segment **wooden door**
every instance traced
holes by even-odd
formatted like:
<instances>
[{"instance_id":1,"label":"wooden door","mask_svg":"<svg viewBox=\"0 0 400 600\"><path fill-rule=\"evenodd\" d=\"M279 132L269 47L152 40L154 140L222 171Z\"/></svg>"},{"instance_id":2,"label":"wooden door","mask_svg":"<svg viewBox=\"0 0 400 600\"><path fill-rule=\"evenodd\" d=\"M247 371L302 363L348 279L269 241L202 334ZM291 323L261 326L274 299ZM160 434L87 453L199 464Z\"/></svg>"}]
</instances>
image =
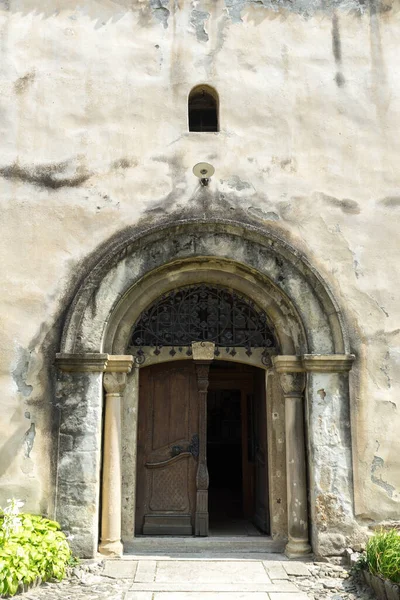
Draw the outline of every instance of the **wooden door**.
<instances>
[{"instance_id":1,"label":"wooden door","mask_svg":"<svg viewBox=\"0 0 400 600\"><path fill-rule=\"evenodd\" d=\"M140 369L140 379L137 473L136 518L136 533L147 535L193 535L196 508L196 478L199 442L198 437L198 391L195 367L192 362L183 361L152 366Z\"/></svg>"}]
</instances>

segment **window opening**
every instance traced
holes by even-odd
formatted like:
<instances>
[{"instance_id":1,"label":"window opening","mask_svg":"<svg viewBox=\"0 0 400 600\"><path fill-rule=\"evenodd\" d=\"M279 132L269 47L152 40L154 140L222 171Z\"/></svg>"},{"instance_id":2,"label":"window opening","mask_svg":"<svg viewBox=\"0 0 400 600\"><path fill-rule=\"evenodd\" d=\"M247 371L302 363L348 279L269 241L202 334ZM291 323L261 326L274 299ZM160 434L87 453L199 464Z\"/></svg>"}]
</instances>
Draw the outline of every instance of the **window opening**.
<instances>
[{"instance_id":1,"label":"window opening","mask_svg":"<svg viewBox=\"0 0 400 600\"><path fill-rule=\"evenodd\" d=\"M213 93L205 87L196 87L191 92L189 96L188 110L189 124L189 131L198 132L219 132L218 115L218 100L215 92Z\"/></svg>"}]
</instances>

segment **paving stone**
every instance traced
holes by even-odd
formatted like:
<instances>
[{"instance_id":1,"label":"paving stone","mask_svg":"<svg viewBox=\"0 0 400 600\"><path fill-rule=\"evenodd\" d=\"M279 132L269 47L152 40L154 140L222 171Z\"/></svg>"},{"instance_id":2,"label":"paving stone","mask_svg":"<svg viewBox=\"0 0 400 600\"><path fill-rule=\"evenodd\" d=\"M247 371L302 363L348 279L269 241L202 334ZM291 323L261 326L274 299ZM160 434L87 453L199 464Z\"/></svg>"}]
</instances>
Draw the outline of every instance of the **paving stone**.
<instances>
[{"instance_id":1,"label":"paving stone","mask_svg":"<svg viewBox=\"0 0 400 600\"><path fill-rule=\"evenodd\" d=\"M122 560L110 560L105 562L103 574L109 577L123 579L134 579L137 569L138 561Z\"/></svg>"},{"instance_id":2,"label":"paving stone","mask_svg":"<svg viewBox=\"0 0 400 600\"><path fill-rule=\"evenodd\" d=\"M157 561L140 561L137 566L136 573L134 580L138 582L154 582L155 578L157 566Z\"/></svg>"},{"instance_id":3,"label":"paving stone","mask_svg":"<svg viewBox=\"0 0 400 600\"><path fill-rule=\"evenodd\" d=\"M268 576L272 581L275 580L285 580L289 579L289 576L285 570L281 565L271 567L267 566L265 562L263 562L264 566L266 569ZM266 563L269 564L271 563Z\"/></svg>"},{"instance_id":4,"label":"paving stone","mask_svg":"<svg viewBox=\"0 0 400 600\"><path fill-rule=\"evenodd\" d=\"M243 583L247 582L258 583L269 583L270 581L262 564L260 561L250 561L246 563L234 561L227 562L217 561L194 561L186 562L182 561L164 562L159 561L157 565L156 582L167 582L214 583Z\"/></svg>"},{"instance_id":5,"label":"paving stone","mask_svg":"<svg viewBox=\"0 0 400 600\"><path fill-rule=\"evenodd\" d=\"M271 593L269 594L270 600L309 600L309 596L305 594L297 592L287 593L275 592L277 593Z\"/></svg>"},{"instance_id":6,"label":"paving stone","mask_svg":"<svg viewBox=\"0 0 400 600\"><path fill-rule=\"evenodd\" d=\"M70 577L59 583L49 582L39 587L31 589L23 595L21 600L212 600L321 600L376 600L374 592L349 575L345 568L333 566L328 563L293 563L278 560L259 559L251 555L246 561L244 557L233 560L228 558L211 560L209 555L206 559L192 559L186 558L178 561L167 556L158 560L136 557L135 561L128 558L118 560L98 561L98 565L90 565L83 562L69 573ZM167 564L172 565L179 563L178 567L164 570L175 573L175 581L156 581L156 575L161 565ZM185 580L182 576L196 569L203 565L200 581ZM274 579L269 583L266 571L273 572L274 568L278 574L282 568L286 574L286 579ZM295 564L294 570L299 573L299 565L306 566L310 575L287 575ZM213 574L218 573L223 581L203 580L209 568ZM254 581L254 573L263 573L265 578L264 582ZM240 570L242 581L232 580L232 574ZM132 576L138 563L135 582Z\"/></svg>"},{"instance_id":7,"label":"paving stone","mask_svg":"<svg viewBox=\"0 0 400 600\"><path fill-rule=\"evenodd\" d=\"M183 593L175 592L162 592L154 594L154 600L269 600L269 595L265 592L239 592L235 593L229 592L188 592L181 592Z\"/></svg>"},{"instance_id":8,"label":"paving stone","mask_svg":"<svg viewBox=\"0 0 400 600\"><path fill-rule=\"evenodd\" d=\"M300 562L288 562L283 565L283 567L288 575L297 576L302 576L309 577L311 574L309 570L305 564Z\"/></svg>"},{"instance_id":9,"label":"paving stone","mask_svg":"<svg viewBox=\"0 0 400 600\"><path fill-rule=\"evenodd\" d=\"M179 592L269 592L298 592L297 586L289 581L284 581L277 583L250 583L249 580L245 583L219 583L215 582L211 583L179 582L169 582L133 583L130 588L130 591ZM127 593L127 600L131 597Z\"/></svg>"}]
</instances>

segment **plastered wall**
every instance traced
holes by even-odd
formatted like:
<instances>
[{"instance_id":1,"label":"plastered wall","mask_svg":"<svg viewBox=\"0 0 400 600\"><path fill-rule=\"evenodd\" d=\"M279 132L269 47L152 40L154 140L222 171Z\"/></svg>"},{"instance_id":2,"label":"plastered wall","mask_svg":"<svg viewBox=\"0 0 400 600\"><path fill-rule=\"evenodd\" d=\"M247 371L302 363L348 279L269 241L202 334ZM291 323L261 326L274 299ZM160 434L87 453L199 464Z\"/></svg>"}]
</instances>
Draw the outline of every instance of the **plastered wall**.
<instances>
[{"instance_id":1,"label":"plastered wall","mask_svg":"<svg viewBox=\"0 0 400 600\"><path fill-rule=\"evenodd\" d=\"M0 507L11 494L24 500L29 510L53 514L58 415L51 366L58 349L63 320L77 284L95 261L97 248L127 227L154 225L162 219L223 216L267 226L307 257L329 285L346 319L352 351L357 358L351 377L351 418L356 517L364 524L398 519L400 482L399 355L400 327L399 289L400 141L400 79L399 75L400 3L396 0L347 0L328 2L272 0L108 0L88 1L1 0L0 5L0 255L2 279L1 294L0 380L1 384L0 451ZM188 133L187 97L193 86L204 82L218 90L220 105L220 133ZM205 194L191 170L198 161L212 162L216 171Z\"/></svg>"}]
</instances>

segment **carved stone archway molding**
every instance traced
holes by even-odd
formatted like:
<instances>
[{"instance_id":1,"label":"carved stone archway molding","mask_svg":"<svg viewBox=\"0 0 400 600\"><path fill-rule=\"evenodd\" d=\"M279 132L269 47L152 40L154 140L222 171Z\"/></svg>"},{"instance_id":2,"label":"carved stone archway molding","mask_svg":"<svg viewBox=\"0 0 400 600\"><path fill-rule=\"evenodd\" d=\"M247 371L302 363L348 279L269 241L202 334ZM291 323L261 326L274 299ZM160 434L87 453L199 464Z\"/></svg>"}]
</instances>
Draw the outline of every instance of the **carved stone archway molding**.
<instances>
[{"instance_id":1,"label":"carved stone archway molding","mask_svg":"<svg viewBox=\"0 0 400 600\"><path fill-rule=\"evenodd\" d=\"M110 466L104 463L103 500L102 551L117 555L121 553L121 509L122 513L122 537L129 541L133 537L134 474L119 471L117 456L122 441L123 451L133 465L135 460L139 368L131 369L132 360L128 348L132 326L146 307L163 294L177 288L200 283L224 286L248 297L268 316L273 325L281 355L274 357L274 368L279 378L286 404L287 489L290 508L288 512L288 555L296 556L309 552L308 502L310 506L312 548L318 555L338 554L349 539L343 528L350 535L353 521L348 374L354 357L350 355L347 335L339 309L327 285L303 256L272 232L234 222L195 220L170 224L128 235L105 252L78 290L67 317L58 362L57 402L60 410L57 494L57 517L71 536L74 550L82 556L93 556L97 549L100 483L103 383L106 393L104 449L111 461ZM120 486L113 483L121 477L124 491L121 507ZM341 516L340 524L334 520L337 513ZM120 410L123 401L122 433Z\"/></svg>"}]
</instances>

